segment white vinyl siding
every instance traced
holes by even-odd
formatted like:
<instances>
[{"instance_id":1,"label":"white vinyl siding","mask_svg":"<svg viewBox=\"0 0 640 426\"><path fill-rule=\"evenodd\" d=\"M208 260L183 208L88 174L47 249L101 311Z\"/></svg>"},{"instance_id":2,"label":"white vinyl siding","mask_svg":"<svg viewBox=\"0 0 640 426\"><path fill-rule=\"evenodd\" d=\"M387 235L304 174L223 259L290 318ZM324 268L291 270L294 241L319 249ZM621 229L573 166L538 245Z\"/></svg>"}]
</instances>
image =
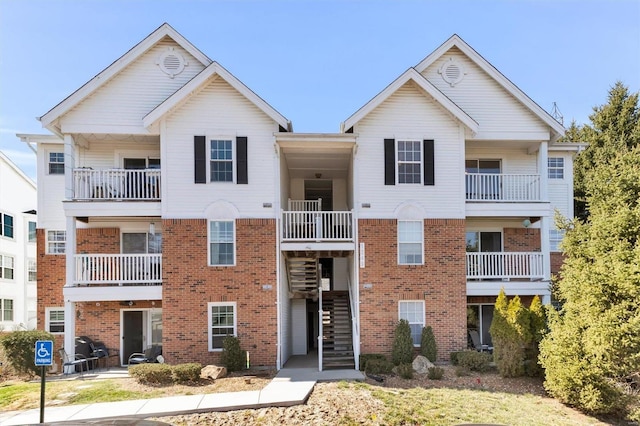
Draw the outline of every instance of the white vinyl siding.
<instances>
[{"instance_id":1,"label":"white vinyl siding","mask_svg":"<svg viewBox=\"0 0 640 426\"><path fill-rule=\"evenodd\" d=\"M424 301L420 300L410 300L408 301L399 301L399 320L403 319L408 321L411 331L414 347L419 347L421 343L421 339L422 329L425 323L425 310Z\"/></svg>"},{"instance_id":2,"label":"white vinyl siding","mask_svg":"<svg viewBox=\"0 0 640 426\"><path fill-rule=\"evenodd\" d=\"M226 336L237 336L237 315L235 302L224 302L214 303L208 303L208 345L209 351L221 351L223 348L223 341Z\"/></svg>"},{"instance_id":3,"label":"white vinyl siding","mask_svg":"<svg viewBox=\"0 0 640 426\"><path fill-rule=\"evenodd\" d=\"M398 221L398 263L402 265L421 265L423 262L423 248L424 244L423 239L423 221Z\"/></svg>"}]
</instances>

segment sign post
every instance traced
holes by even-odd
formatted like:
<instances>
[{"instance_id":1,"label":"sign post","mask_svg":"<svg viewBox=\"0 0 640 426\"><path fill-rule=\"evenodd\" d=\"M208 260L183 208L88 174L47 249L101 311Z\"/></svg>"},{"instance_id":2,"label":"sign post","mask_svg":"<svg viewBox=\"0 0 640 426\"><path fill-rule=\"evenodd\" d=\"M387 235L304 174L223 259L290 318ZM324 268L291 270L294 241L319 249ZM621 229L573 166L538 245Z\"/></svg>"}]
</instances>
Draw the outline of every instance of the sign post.
<instances>
[{"instance_id":1,"label":"sign post","mask_svg":"<svg viewBox=\"0 0 640 426\"><path fill-rule=\"evenodd\" d=\"M44 423L45 390L45 384L46 366L51 366L53 363L53 341L47 340L42 340L36 341L34 350L35 354L35 366L41 366L41 381L40 404L40 423Z\"/></svg>"}]
</instances>

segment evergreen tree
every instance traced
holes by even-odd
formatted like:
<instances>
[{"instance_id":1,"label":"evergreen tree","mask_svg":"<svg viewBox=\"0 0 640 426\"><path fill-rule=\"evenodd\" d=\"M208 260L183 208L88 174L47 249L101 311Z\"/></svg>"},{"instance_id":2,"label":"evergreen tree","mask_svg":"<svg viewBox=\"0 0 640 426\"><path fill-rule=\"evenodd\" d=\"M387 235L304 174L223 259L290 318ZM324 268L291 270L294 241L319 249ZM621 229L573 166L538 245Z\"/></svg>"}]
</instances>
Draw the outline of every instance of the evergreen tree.
<instances>
[{"instance_id":1,"label":"evergreen tree","mask_svg":"<svg viewBox=\"0 0 640 426\"><path fill-rule=\"evenodd\" d=\"M425 356L430 362L435 362L437 357L437 348L434 334L431 326L426 326L428 327L423 327L421 337L421 355Z\"/></svg>"},{"instance_id":2,"label":"evergreen tree","mask_svg":"<svg viewBox=\"0 0 640 426\"><path fill-rule=\"evenodd\" d=\"M410 326L407 320L402 319L397 323L394 333L394 339L392 349L392 363L396 365L412 363L413 359L413 339L412 339Z\"/></svg>"}]
</instances>

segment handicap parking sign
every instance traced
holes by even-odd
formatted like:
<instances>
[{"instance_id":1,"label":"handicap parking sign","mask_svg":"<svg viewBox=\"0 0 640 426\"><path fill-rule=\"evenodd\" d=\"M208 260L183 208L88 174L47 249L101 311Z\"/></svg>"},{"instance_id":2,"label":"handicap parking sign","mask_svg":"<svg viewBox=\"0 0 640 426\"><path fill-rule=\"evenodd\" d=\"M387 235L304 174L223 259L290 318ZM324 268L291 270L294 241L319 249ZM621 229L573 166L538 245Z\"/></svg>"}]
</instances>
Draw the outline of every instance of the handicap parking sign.
<instances>
[{"instance_id":1,"label":"handicap parking sign","mask_svg":"<svg viewBox=\"0 0 640 426\"><path fill-rule=\"evenodd\" d=\"M53 342L49 340L41 341L40 340L35 342L35 366L51 366L53 363Z\"/></svg>"}]
</instances>

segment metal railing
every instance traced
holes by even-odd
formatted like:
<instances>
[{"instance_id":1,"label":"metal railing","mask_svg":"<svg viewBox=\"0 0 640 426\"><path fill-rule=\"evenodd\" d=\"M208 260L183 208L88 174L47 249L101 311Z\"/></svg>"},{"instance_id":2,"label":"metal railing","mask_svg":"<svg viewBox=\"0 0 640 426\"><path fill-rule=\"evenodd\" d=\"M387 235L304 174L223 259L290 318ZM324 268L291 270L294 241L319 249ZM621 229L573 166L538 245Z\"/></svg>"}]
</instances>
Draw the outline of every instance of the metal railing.
<instances>
[{"instance_id":1,"label":"metal railing","mask_svg":"<svg viewBox=\"0 0 640 426\"><path fill-rule=\"evenodd\" d=\"M119 285L162 285L162 254L80 254L75 256L75 274L74 285Z\"/></svg>"},{"instance_id":2,"label":"metal railing","mask_svg":"<svg viewBox=\"0 0 640 426\"><path fill-rule=\"evenodd\" d=\"M159 169L130 170L126 169L112 169L94 170L87 167L73 170L74 200L160 200L160 194L161 174Z\"/></svg>"},{"instance_id":3,"label":"metal railing","mask_svg":"<svg viewBox=\"0 0 640 426\"><path fill-rule=\"evenodd\" d=\"M359 325L357 319L357 308L356 301L354 295L354 290L352 289L351 280L347 276L347 283L349 298L351 319L352 323L352 345L354 353L354 360L359 359L359 344L360 340L359 333Z\"/></svg>"},{"instance_id":4,"label":"metal railing","mask_svg":"<svg viewBox=\"0 0 640 426\"><path fill-rule=\"evenodd\" d=\"M506 279L519 278L540 279L544 279L543 254L539 252L468 252L466 255L466 271L467 279Z\"/></svg>"},{"instance_id":5,"label":"metal railing","mask_svg":"<svg viewBox=\"0 0 640 426\"><path fill-rule=\"evenodd\" d=\"M511 201L541 201L541 188L540 175L536 174L499 174L465 173L466 191L466 201L493 201L498 202Z\"/></svg>"},{"instance_id":6,"label":"metal railing","mask_svg":"<svg viewBox=\"0 0 640 426\"><path fill-rule=\"evenodd\" d=\"M284 211L282 214L282 240L297 241L306 241L310 240L321 241L349 241L353 240L353 217L352 212L346 211L330 211L324 212L316 211L312 212L306 211Z\"/></svg>"}]
</instances>

